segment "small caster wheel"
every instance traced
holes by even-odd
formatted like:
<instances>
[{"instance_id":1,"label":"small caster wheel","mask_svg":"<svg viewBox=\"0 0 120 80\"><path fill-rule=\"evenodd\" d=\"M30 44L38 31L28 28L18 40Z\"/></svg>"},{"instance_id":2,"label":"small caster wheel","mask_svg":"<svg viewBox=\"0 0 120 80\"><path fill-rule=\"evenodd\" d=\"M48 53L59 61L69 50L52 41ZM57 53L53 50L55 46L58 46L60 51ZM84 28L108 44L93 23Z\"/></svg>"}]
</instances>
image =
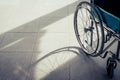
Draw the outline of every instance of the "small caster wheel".
<instances>
[{"instance_id":1,"label":"small caster wheel","mask_svg":"<svg viewBox=\"0 0 120 80\"><path fill-rule=\"evenodd\" d=\"M114 70L117 66L117 63L113 58L109 57L107 61L107 68L109 64L112 63L113 63L114 67Z\"/></svg>"},{"instance_id":2,"label":"small caster wheel","mask_svg":"<svg viewBox=\"0 0 120 80\"><path fill-rule=\"evenodd\" d=\"M114 75L114 69L116 68L117 64L117 63L114 59L110 57L109 59L108 57L107 64L107 74L110 79L112 79Z\"/></svg>"},{"instance_id":3,"label":"small caster wheel","mask_svg":"<svg viewBox=\"0 0 120 80\"><path fill-rule=\"evenodd\" d=\"M107 67L107 74L110 79L113 78L114 72L114 68L113 64L109 64Z\"/></svg>"}]
</instances>

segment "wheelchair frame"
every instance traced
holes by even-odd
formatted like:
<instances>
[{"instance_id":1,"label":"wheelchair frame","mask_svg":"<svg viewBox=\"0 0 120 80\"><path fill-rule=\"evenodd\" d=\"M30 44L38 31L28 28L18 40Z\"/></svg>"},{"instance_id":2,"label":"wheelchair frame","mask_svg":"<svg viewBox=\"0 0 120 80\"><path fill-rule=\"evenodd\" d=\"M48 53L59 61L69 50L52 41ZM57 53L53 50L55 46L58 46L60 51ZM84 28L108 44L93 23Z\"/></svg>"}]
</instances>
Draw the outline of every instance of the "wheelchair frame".
<instances>
[{"instance_id":1,"label":"wheelchair frame","mask_svg":"<svg viewBox=\"0 0 120 80\"><path fill-rule=\"evenodd\" d=\"M114 70L117 66L117 61L120 62L119 53L120 55L120 18L117 17L113 15L101 8L95 4L94 5L94 1L91 1L91 3L84 1L82 2L80 2L77 7L74 15L74 28L76 36L77 39L81 47L86 54L94 57L100 56L102 58L106 58L107 54L109 53L111 54L111 58L110 56L107 60L106 70L107 68L107 74L109 78L113 78L114 74ZM118 41L117 49L116 53L114 53L111 51L107 51L107 49L116 41ZM78 24L79 20L80 20L82 21L80 21L81 25L80 28L83 27L83 33L87 35L85 38L84 35L82 38L82 32L79 32L79 26ZM106 47L104 47L104 44L108 42L113 36L114 38L114 40ZM83 18L86 18L87 15L88 19L86 19L86 22L85 24L85 20L82 20ZM82 13L86 11L86 16L83 17L84 14L85 16L85 14ZM96 45L95 49L93 49L93 42L95 46ZM98 38L94 41L92 40L96 37ZM88 45L90 48L91 49L87 49ZM77 16L80 14L81 14L80 17ZM96 33L93 31L96 30ZM104 33L106 30L106 34ZM89 37L90 37L89 41L88 38ZM87 34L88 34L90 35L88 36ZM79 19L77 18L81 18ZM93 36L94 34L95 36ZM89 23L91 24L88 24ZM85 25L87 26L84 26Z\"/></svg>"}]
</instances>

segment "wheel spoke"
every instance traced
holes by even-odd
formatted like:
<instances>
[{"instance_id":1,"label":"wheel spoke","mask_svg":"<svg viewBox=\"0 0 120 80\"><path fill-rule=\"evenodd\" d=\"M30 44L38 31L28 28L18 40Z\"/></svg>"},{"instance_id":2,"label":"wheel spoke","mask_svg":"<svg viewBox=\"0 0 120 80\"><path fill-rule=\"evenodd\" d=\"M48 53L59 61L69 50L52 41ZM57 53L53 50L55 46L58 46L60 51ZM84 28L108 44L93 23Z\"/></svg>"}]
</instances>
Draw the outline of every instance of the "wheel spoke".
<instances>
[{"instance_id":1,"label":"wheel spoke","mask_svg":"<svg viewBox=\"0 0 120 80\"><path fill-rule=\"evenodd\" d=\"M80 21L79 22L84 26L83 22L81 22L83 21L82 18L83 19L80 15L78 18L80 17L80 19L77 19L77 21L81 19L82 20ZM80 14L79 11L78 14Z\"/></svg>"}]
</instances>

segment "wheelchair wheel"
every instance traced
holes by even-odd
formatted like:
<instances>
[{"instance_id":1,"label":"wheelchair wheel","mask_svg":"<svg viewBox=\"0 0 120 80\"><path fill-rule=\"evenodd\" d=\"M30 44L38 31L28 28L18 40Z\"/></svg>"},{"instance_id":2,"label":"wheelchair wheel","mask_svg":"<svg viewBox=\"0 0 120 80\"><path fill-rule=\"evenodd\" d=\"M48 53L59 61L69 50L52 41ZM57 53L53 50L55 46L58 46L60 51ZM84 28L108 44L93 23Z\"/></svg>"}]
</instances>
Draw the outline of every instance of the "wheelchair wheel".
<instances>
[{"instance_id":1,"label":"wheelchair wheel","mask_svg":"<svg viewBox=\"0 0 120 80\"><path fill-rule=\"evenodd\" d=\"M103 40L104 42L104 32L102 24L101 19L98 12L96 11L95 6L87 2L82 2L77 6L74 16L74 28L76 37L78 41L78 42L85 53L92 56L99 56L102 52L104 45Z\"/></svg>"}]
</instances>

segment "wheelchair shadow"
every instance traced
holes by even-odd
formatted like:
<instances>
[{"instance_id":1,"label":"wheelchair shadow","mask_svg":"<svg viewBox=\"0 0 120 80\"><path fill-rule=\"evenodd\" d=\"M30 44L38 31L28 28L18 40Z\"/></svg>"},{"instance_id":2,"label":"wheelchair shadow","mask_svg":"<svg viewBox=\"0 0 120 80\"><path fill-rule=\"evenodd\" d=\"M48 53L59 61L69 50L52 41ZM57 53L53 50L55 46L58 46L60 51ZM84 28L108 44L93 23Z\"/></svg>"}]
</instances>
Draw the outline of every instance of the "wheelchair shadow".
<instances>
[{"instance_id":1,"label":"wheelchair shadow","mask_svg":"<svg viewBox=\"0 0 120 80\"><path fill-rule=\"evenodd\" d=\"M46 30L43 30L43 28L47 27L47 26L56 22L70 15L74 12L74 9L69 10L69 14L68 11L68 9L74 5L75 5L79 2L77 1L75 1L75 2L65 6L61 8L47 14L43 16L38 17L38 18L31 21L15 27L15 28L8 31L0 34L0 80L25 80L29 77L30 80L35 80L34 77L34 72L30 71L27 71L26 67L30 65L31 61L31 59L33 55L37 51L39 46L36 46L33 51L34 44L38 41L39 41L39 45L41 44L40 41L41 37L43 37L45 33L46 35ZM41 35L37 36L37 35L39 32L42 33ZM54 17L57 16L57 15L59 16L56 18ZM58 14L63 14L61 15ZM35 38L37 37L38 39ZM34 55L37 56L39 55Z\"/></svg>"},{"instance_id":2,"label":"wheelchair shadow","mask_svg":"<svg viewBox=\"0 0 120 80\"><path fill-rule=\"evenodd\" d=\"M81 48L74 46L68 46L70 47L66 47L55 50L42 57L38 60L29 66L27 69L31 69L35 67L36 66L42 67L40 66L43 66L38 64L40 63L46 59L48 59L46 58L54 55L57 54L61 55L59 54L72 54L77 55L63 64L61 65L60 65L56 68L50 72L45 76L43 78L39 78L39 80L89 80L87 79L92 80L108 80L105 70L104 66L103 68L102 66L104 65L99 65L95 60L88 56L83 52ZM49 62L47 65L51 66L51 65ZM43 68L46 68L46 72L47 70L47 68L45 67ZM38 74L41 76L42 76L42 74ZM40 68L38 71L38 73L40 69L41 72L41 70ZM54 66L53 64L52 66Z\"/></svg>"}]
</instances>

